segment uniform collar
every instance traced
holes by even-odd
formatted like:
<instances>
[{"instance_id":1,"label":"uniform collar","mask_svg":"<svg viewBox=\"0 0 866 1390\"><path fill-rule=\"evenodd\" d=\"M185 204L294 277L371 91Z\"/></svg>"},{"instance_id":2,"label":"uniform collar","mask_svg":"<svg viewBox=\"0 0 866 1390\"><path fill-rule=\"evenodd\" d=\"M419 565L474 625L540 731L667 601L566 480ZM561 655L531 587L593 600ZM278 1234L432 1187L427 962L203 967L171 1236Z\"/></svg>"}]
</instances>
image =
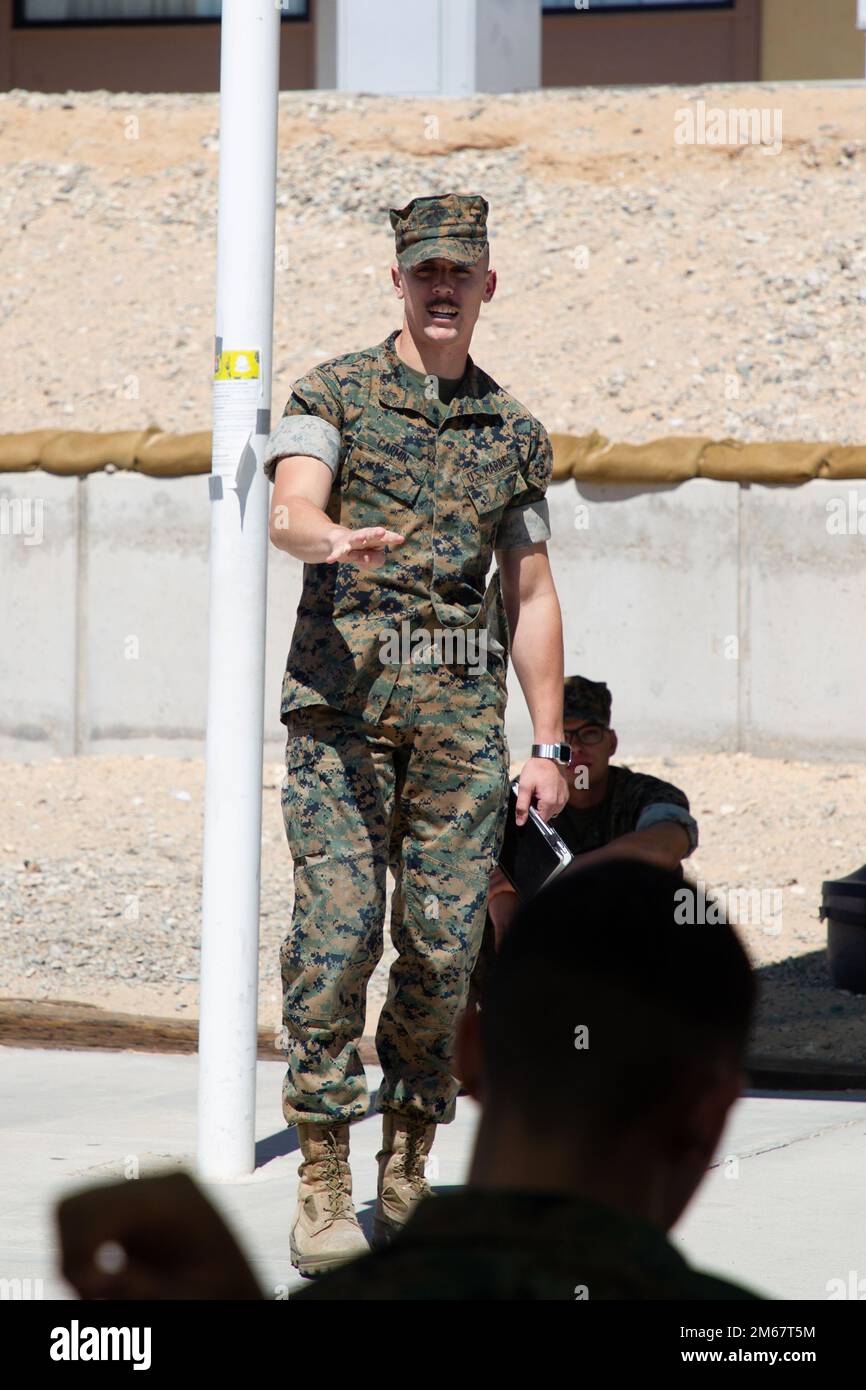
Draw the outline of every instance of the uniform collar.
<instances>
[{"instance_id":1,"label":"uniform collar","mask_svg":"<svg viewBox=\"0 0 866 1390\"><path fill-rule=\"evenodd\" d=\"M395 342L400 330L396 329L380 345L378 351L378 399L384 405L404 409L411 409L420 413L433 424L438 425L442 420L461 415L501 415L501 401L496 383L480 369L469 354L461 382L444 416L426 399L419 383L406 369L395 348Z\"/></svg>"}]
</instances>

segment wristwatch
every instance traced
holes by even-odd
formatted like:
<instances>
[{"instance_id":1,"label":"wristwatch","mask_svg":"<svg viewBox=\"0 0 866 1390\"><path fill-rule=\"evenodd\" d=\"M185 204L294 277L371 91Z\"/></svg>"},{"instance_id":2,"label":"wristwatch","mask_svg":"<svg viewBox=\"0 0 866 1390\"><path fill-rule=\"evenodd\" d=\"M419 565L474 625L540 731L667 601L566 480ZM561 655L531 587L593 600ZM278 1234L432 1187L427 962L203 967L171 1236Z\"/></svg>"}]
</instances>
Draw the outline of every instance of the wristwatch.
<instances>
[{"instance_id":1,"label":"wristwatch","mask_svg":"<svg viewBox=\"0 0 866 1390\"><path fill-rule=\"evenodd\" d=\"M545 743L533 744L531 748L531 756L549 758L562 765L570 763L571 755L571 749L568 743L562 742L560 743Z\"/></svg>"}]
</instances>

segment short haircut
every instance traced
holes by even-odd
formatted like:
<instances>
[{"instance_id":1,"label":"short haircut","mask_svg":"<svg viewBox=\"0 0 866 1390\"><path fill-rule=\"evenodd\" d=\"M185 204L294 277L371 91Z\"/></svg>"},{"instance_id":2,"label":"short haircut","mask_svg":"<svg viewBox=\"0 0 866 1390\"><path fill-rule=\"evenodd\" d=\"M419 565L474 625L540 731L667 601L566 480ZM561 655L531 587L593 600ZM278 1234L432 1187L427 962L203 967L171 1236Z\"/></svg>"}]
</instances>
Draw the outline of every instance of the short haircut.
<instances>
[{"instance_id":1,"label":"short haircut","mask_svg":"<svg viewBox=\"0 0 866 1390\"><path fill-rule=\"evenodd\" d=\"M520 909L492 963L482 1002L481 1035L486 1105L576 1133L589 1124L614 1134L672 1097L693 1073L719 1060L741 1067L744 1063L756 994L755 978L737 933L724 919L701 925L700 900L679 873L624 859L580 869L579 861ZM684 893L691 894L694 913L683 912Z\"/></svg>"}]
</instances>

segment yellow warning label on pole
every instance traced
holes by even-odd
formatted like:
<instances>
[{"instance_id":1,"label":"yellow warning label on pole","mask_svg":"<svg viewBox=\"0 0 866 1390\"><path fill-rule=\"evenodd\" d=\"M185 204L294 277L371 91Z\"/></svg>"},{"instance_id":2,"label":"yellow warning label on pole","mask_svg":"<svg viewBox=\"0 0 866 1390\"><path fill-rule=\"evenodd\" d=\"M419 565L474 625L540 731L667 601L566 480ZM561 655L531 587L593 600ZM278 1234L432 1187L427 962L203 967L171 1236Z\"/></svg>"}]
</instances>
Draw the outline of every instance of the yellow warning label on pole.
<instances>
[{"instance_id":1,"label":"yellow warning label on pole","mask_svg":"<svg viewBox=\"0 0 866 1390\"><path fill-rule=\"evenodd\" d=\"M215 359L214 380L219 381L260 379L260 350L250 349L248 350L223 350Z\"/></svg>"},{"instance_id":2,"label":"yellow warning label on pole","mask_svg":"<svg viewBox=\"0 0 866 1390\"><path fill-rule=\"evenodd\" d=\"M261 372L261 349L220 349L214 356L212 454L212 474L223 478L229 487L236 487L243 461L249 467L255 467L255 456L252 440L256 436L263 383Z\"/></svg>"}]
</instances>

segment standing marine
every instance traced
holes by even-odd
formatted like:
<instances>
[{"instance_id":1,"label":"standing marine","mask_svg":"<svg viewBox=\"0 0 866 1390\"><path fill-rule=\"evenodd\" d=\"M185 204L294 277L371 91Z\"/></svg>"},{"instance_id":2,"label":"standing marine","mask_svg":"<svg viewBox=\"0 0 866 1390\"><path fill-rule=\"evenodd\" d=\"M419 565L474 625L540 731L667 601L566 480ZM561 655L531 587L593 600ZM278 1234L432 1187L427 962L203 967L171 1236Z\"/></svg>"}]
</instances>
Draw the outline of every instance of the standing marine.
<instances>
[{"instance_id":1,"label":"standing marine","mask_svg":"<svg viewBox=\"0 0 866 1390\"><path fill-rule=\"evenodd\" d=\"M289 1043L282 1113L297 1129L303 1157L291 1243L292 1262L305 1275L321 1273L368 1248L353 1207L349 1152L350 1125L368 1112L370 1100L358 1046L364 1027L367 984L383 950L387 868L395 877L389 930L396 953L375 1039L384 1077L376 1099L383 1116L373 1243L386 1244L420 1199L433 1197L424 1172L437 1125L452 1121L459 1084L452 1073L455 1023L465 1005L484 926L490 875L500 853L509 781L509 752L504 730L508 657L524 691L536 742L521 774L518 819L524 821L531 799L546 820L566 803L562 621L547 552L552 448L544 426L473 361L468 351L479 311L496 293L482 196L450 194L417 198L389 215L397 243L391 281L403 308L402 325L377 345L326 361L299 379L268 442L263 467L274 484L269 531L272 544L304 561L303 586L282 688L281 719L288 731L281 807L294 866L295 900L290 930L281 949L283 1017Z\"/></svg>"}]
</instances>

